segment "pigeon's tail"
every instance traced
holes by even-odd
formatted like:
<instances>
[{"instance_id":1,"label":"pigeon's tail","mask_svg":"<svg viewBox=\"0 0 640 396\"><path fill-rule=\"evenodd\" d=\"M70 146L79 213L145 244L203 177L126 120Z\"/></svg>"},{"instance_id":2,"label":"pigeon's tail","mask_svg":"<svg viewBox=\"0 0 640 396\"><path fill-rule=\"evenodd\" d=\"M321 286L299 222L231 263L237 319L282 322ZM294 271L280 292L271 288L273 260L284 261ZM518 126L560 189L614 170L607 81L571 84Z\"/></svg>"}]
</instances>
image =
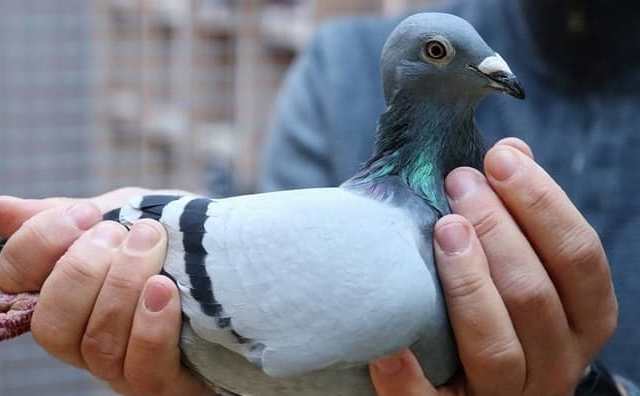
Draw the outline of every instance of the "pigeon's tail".
<instances>
[{"instance_id":1,"label":"pigeon's tail","mask_svg":"<svg viewBox=\"0 0 640 396\"><path fill-rule=\"evenodd\" d=\"M103 215L103 220L107 221L111 221L120 222L120 216L121 208L117 208L108 212Z\"/></svg>"},{"instance_id":2,"label":"pigeon's tail","mask_svg":"<svg viewBox=\"0 0 640 396\"><path fill-rule=\"evenodd\" d=\"M147 219L160 220L167 205L174 201L179 200L182 196L170 195L147 195L131 199L128 204L120 208L108 212L103 215L103 220L109 220L118 222L128 228L134 222L141 219Z\"/></svg>"}]
</instances>

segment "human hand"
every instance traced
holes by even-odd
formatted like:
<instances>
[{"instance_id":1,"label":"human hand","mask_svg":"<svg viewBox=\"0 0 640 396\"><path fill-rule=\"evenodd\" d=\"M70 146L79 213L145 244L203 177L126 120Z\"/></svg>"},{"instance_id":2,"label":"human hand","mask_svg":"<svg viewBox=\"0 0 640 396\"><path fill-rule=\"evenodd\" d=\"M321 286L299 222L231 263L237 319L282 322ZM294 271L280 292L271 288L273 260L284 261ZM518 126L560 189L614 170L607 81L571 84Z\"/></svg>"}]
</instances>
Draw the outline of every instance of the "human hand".
<instances>
[{"instance_id":1,"label":"human hand","mask_svg":"<svg viewBox=\"0 0 640 396\"><path fill-rule=\"evenodd\" d=\"M485 157L486 177L469 167L455 170L447 177L446 186L452 209L457 214L444 217L435 227L435 255L464 373L446 386L436 389L426 380L412 353L405 351L372 364L370 371L379 396L486 395L572 395L587 366L614 332L617 322L617 306L607 260L598 236L561 189L535 161L527 144L516 139L507 139L498 143Z\"/></svg>"},{"instance_id":2,"label":"human hand","mask_svg":"<svg viewBox=\"0 0 640 396\"><path fill-rule=\"evenodd\" d=\"M0 290L12 292L42 289L31 324L34 337L50 354L77 367L86 368L94 375L106 381L118 392L127 395L209 394L209 390L181 366L178 346L180 327L180 304L176 287L167 277L157 276L164 260L166 237L163 226L147 219L136 223L130 233L114 222L100 222L101 212L120 206L132 196L148 192L140 189L129 189L86 201L63 199L33 201L10 198L0 198L0 223L5 226L0 232L12 236L0 255Z\"/></svg>"},{"instance_id":3,"label":"human hand","mask_svg":"<svg viewBox=\"0 0 640 396\"><path fill-rule=\"evenodd\" d=\"M77 238L97 223L102 220L102 214L112 209L122 206L132 197L149 193L150 190L132 187L115 190L106 194L87 199L58 198L36 199L23 199L6 196L0 197L0 238L10 238L0 253L0 290L7 293L14 293L39 290L52 268Z\"/></svg>"}]
</instances>

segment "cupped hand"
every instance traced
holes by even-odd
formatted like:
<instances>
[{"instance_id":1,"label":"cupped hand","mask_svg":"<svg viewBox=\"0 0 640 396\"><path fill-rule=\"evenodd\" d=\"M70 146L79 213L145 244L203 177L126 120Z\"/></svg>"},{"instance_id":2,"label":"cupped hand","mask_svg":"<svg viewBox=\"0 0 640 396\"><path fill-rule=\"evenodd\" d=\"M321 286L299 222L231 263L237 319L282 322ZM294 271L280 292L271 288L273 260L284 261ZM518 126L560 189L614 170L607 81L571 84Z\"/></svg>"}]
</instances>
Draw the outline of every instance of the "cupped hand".
<instances>
[{"instance_id":1,"label":"cupped hand","mask_svg":"<svg viewBox=\"0 0 640 396\"><path fill-rule=\"evenodd\" d=\"M164 261L167 234L159 223L149 220L138 221L129 231L115 222L101 222L101 213L122 205L132 196L149 192L141 189L125 189L87 200L60 199L28 200L6 197L0 199L0 235L10 238L0 255L0 290L11 293L42 290L31 324L34 338L52 355L65 362L87 370L110 384L117 392L127 395L168 395L181 394L206 395L211 392L180 364L179 340L181 313L178 292L172 281L158 274Z\"/></svg>"},{"instance_id":2,"label":"cupped hand","mask_svg":"<svg viewBox=\"0 0 640 396\"><path fill-rule=\"evenodd\" d=\"M572 395L587 366L614 332L617 322L617 306L606 256L597 234L550 176L535 162L528 145L516 139L505 139L490 150L485 159L486 177L476 170L465 168L456 169L447 177L446 186L452 209L457 214L444 217L435 227L435 249L436 259L463 370L460 376L447 385L436 389L425 378L414 356L408 350L371 364L372 380L380 396L487 395L539 395L562 396Z\"/></svg>"},{"instance_id":3,"label":"cupped hand","mask_svg":"<svg viewBox=\"0 0 640 396\"><path fill-rule=\"evenodd\" d=\"M150 192L140 188L123 188L102 195L87 199L58 198L36 199L23 199L6 196L0 197L0 238L10 238L0 253L0 290L7 293L14 293L39 290L46 278L57 262L78 237L102 220L102 214L112 209L122 206L132 197Z\"/></svg>"}]
</instances>

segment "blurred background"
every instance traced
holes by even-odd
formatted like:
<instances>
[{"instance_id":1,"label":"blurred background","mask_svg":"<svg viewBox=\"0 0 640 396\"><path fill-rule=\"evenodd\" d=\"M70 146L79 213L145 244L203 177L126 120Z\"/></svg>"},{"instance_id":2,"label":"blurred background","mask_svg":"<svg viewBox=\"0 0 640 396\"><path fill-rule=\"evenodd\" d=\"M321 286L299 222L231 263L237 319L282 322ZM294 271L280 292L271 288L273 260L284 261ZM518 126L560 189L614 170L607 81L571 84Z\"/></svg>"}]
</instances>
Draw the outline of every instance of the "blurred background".
<instances>
[{"instance_id":1,"label":"blurred background","mask_svg":"<svg viewBox=\"0 0 640 396\"><path fill-rule=\"evenodd\" d=\"M157 188L178 188L210 195L223 196L254 191L260 149L268 129L271 108L285 72L318 25L335 16L355 14L396 14L427 3L423 0L1 0L0 9L0 195L15 195L23 197L86 196L129 185ZM28 335L0 346L0 396L57 395L111 395L109 391L81 371L69 368L46 356Z\"/></svg>"}]
</instances>

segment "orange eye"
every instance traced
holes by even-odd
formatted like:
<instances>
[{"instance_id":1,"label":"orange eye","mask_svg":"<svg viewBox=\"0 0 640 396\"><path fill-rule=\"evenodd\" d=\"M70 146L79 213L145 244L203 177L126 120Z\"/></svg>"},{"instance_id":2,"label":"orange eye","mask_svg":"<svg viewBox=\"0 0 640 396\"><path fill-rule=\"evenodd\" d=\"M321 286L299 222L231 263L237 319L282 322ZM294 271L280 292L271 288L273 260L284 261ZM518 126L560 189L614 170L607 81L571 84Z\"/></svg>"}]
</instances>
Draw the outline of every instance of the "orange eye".
<instances>
[{"instance_id":1,"label":"orange eye","mask_svg":"<svg viewBox=\"0 0 640 396\"><path fill-rule=\"evenodd\" d=\"M429 58L435 60L440 60L444 59L447 55L447 49L445 45L439 41L435 40L431 40L425 44L424 51L425 55Z\"/></svg>"}]
</instances>

